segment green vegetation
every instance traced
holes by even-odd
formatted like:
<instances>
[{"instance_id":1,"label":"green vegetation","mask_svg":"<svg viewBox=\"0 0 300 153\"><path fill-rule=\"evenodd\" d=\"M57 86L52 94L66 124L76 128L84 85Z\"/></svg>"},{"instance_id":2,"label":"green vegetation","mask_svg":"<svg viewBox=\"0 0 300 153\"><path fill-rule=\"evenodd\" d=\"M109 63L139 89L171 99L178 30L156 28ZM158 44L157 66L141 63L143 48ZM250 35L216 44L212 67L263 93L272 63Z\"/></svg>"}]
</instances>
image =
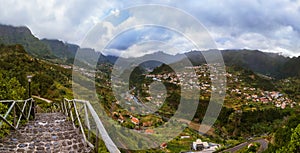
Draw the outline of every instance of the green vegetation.
<instances>
[{"instance_id":1,"label":"green vegetation","mask_svg":"<svg viewBox=\"0 0 300 153\"><path fill-rule=\"evenodd\" d=\"M43 58L54 58L53 53L52 55L51 51L47 45L46 45L37 38L31 34L31 31L26 27L15 27L4 25L0 25L0 36L1 34L0 40L0 44L11 45L19 44L22 45L29 54L32 55Z\"/></svg>"},{"instance_id":2,"label":"green vegetation","mask_svg":"<svg viewBox=\"0 0 300 153\"><path fill-rule=\"evenodd\" d=\"M295 149L295 146L297 149L297 143L294 142L300 142L300 138L296 136L299 132L300 118L299 112L298 112L291 116L287 119L283 121L278 129L271 135L270 139L272 143L270 144L268 150L265 152L277 152L275 151L284 152L293 152L293 150L289 151L286 151L290 148L288 147L293 147L290 149Z\"/></svg>"},{"instance_id":3,"label":"green vegetation","mask_svg":"<svg viewBox=\"0 0 300 153\"><path fill-rule=\"evenodd\" d=\"M12 100L23 99L25 96L25 88L21 86L21 85L17 79L15 77L11 78L7 76L6 75L5 71L1 70L0 71L0 99L3 100ZM11 104L12 103L0 103L0 113L3 117L6 112L7 112L8 108ZM6 124L4 123L0 129L0 138L1 138L7 134L8 132L9 134L9 129L10 127ZM10 114L7 118L7 120L11 122L13 121L13 118Z\"/></svg>"},{"instance_id":4,"label":"green vegetation","mask_svg":"<svg viewBox=\"0 0 300 153\"><path fill-rule=\"evenodd\" d=\"M72 58L74 59L76 52L79 47L80 46L75 45L65 44L64 42L57 40L52 40L44 39L40 41L42 42L46 45L47 45L49 49L51 49L52 54L57 57L61 59L66 61L67 60ZM74 62L72 61L70 64L71 64Z\"/></svg>"},{"instance_id":5,"label":"green vegetation","mask_svg":"<svg viewBox=\"0 0 300 153\"><path fill-rule=\"evenodd\" d=\"M0 99L3 100L16 100L25 98L25 89L20 83L17 79L16 77L10 78L6 76L5 77L5 72L0 70Z\"/></svg>"},{"instance_id":6,"label":"green vegetation","mask_svg":"<svg viewBox=\"0 0 300 153\"><path fill-rule=\"evenodd\" d=\"M32 94L54 100L60 100L67 95L71 94L70 93L71 82L69 82L71 75L71 71L50 63L33 57L27 54L23 47L20 45L9 45L11 46L0 45L0 56L1 74L7 78L11 78L17 80L23 88L23 90L28 89L27 75L33 76L31 85L32 89ZM14 97L20 99L25 99L24 94L19 94L24 97ZM13 82L10 86L17 86ZM11 97L3 97L4 100ZM7 86L7 89L11 88Z\"/></svg>"},{"instance_id":7,"label":"green vegetation","mask_svg":"<svg viewBox=\"0 0 300 153\"><path fill-rule=\"evenodd\" d=\"M191 138L183 139L178 136L168 143L167 147L163 149L157 148L144 151L131 151L135 152L177 152L189 150L192 142L199 138L204 140L221 144L224 148L229 147L256 137L264 137L270 141L269 147L266 152L296 152L299 148L300 118L299 113L300 91L300 71L298 67L300 58L288 58L276 54L245 50L222 51L226 65L227 77L225 101L219 116L212 128L205 136L200 136L191 125L183 131L182 135L187 135ZM78 46L55 40L39 40L33 36L28 28L24 27L15 28L15 27L0 25L0 99L28 99L28 87L27 76L32 75L31 94L52 100L54 104L36 100L41 112L50 112L57 109L57 103L65 97L71 99L73 95L71 88L71 70L52 63L72 64ZM181 98L186 103L196 98L200 102L192 122L196 125L200 124L206 112L209 102L212 89L207 66L203 57L200 52L190 52L186 54L194 65L202 67L195 70L198 76L198 80L202 86L199 97L192 97L188 94L182 95L181 90L185 88L179 84L179 79L169 65L163 64L158 67L154 61L138 66L130 75L128 70L123 73L130 76L129 88L134 89L131 93L143 103L150 102L149 86L158 79L167 89L166 98L163 103L156 103L159 107L153 114L143 115L135 114L121 107L112 92L110 78L112 65L105 57L91 49L85 49L87 59L97 56L103 58L98 61L96 76L96 88L100 103L108 115L122 126L130 129L143 130L147 128L153 129L160 126L169 121L169 118L173 116L177 109ZM148 70L144 67L150 67L155 69L148 74L155 75L171 74L167 77L156 78L146 77ZM80 81L73 84L82 88L82 92L90 93L82 87L90 82L83 77ZM118 135L122 141L132 135L123 131L123 133L117 132L109 134ZM254 144L254 147L244 148L239 152L255 152L260 145ZM9 105L0 103L0 112L3 116ZM5 125L1 130L0 137L9 132ZM139 120L139 126L131 122L131 115ZM107 151L102 140L98 151ZM80 65L87 69L86 61L79 61ZM145 142L128 142L132 145L141 145ZM118 131L118 127L111 127ZM139 137L133 135L135 139Z\"/></svg>"},{"instance_id":8,"label":"green vegetation","mask_svg":"<svg viewBox=\"0 0 300 153\"><path fill-rule=\"evenodd\" d=\"M68 81L71 75L71 72L60 67L49 63L39 59L34 58L26 53L25 49L20 45L0 45L0 100L20 100L28 98L28 85L27 76L29 75L33 76L31 84L31 90L33 95L41 96L47 98L51 99L55 101L60 101L64 97L72 95L70 91L70 82ZM0 114L4 115L9 107L10 107L11 103L0 103ZM0 137L1 137L9 132L9 126L5 124L1 128ZM51 106L47 106L51 104L44 104L37 100L37 102L44 111L49 111ZM12 113L11 112L7 118L12 124L13 120ZM22 108L22 105L19 106Z\"/></svg>"},{"instance_id":9,"label":"green vegetation","mask_svg":"<svg viewBox=\"0 0 300 153\"><path fill-rule=\"evenodd\" d=\"M296 152L300 150L300 124L296 127L297 128L291 130L292 134L290 140L291 141L288 141L287 145L282 147L278 152Z\"/></svg>"},{"instance_id":10,"label":"green vegetation","mask_svg":"<svg viewBox=\"0 0 300 153\"><path fill-rule=\"evenodd\" d=\"M285 120L297 113L294 111L300 108L296 105L299 101L297 93L298 89L298 79L294 78L290 78L283 80L278 80L262 75L257 74L249 70L245 70L243 67L232 66L227 68L227 72L231 75L227 77L227 92L224 105L216 122L214 125L214 131L207 136L216 142L227 146L231 146L245 141L249 138L260 136L270 136L284 125ZM167 117L171 116L176 109L178 104L178 99L183 95L179 95L180 91L178 90L179 86L168 83L171 79L169 78L161 80L168 90L168 95L166 101L158 111L160 115ZM144 97L150 96L147 91L150 89L146 86L154 82L151 78L145 78L145 72L140 66L133 71L131 75L131 86L137 87L134 93L143 101L148 102ZM210 94L209 87L207 91L201 91L198 108L194 118L195 122L200 123L206 112L207 107L209 103ZM265 96L274 91L282 93L282 96L289 101L295 101L296 103L290 103L291 106L282 109L274 104L279 102L274 98L269 98L267 103L258 102L259 98ZM171 74L173 71L165 64L155 69L150 74L160 78L160 76L156 74ZM283 135L287 136L283 142L288 142L290 134L286 133L293 128L289 127L281 132L285 132ZM198 79L202 82L210 82L208 77L202 77ZM242 152L255 152L252 146L251 148L242 150ZM180 145L168 146L174 149L180 147ZM279 144L275 150L277 150L284 144ZM258 98L254 99L251 95L256 95ZM278 141L284 139L277 136ZM297 126L300 122L294 122ZM188 147L185 145L181 145L183 147ZM245 97L251 97L248 99ZM270 144L272 149L272 144Z\"/></svg>"}]
</instances>

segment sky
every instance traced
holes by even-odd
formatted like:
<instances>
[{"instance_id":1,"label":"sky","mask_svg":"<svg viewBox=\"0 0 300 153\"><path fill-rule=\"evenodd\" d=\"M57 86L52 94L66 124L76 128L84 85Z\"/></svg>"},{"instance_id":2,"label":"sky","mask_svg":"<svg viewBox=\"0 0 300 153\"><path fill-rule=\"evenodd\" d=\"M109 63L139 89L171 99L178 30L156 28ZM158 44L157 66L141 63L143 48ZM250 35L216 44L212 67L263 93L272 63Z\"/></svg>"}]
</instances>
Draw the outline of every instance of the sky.
<instances>
[{"instance_id":1,"label":"sky","mask_svg":"<svg viewBox=\"0 0 300 153\"><path fill-rule=\"evenodd\" d=\"M85 45L85 41L92 35L97 35L97 41L92 42L101 44L97 46L106 46L105 49L94 47L105 54L133 56L139 56L161 50L167 53L172 54L180 53L196 49L192 42L205 42L205 39L212 39L216 45L200 44L200 49L211 49L215 47L219 49L256 49L269 52L275 52L290 56L300 56L300 1L296 0L229 0L225 1L219 0L163 0L139 0L138 2L122 0L78 0L74 1L50 0L45 1L39 0L29 0L25 1L15 0L0 0L0 23L9 25L20 26L27 26L37 38L41 38L58 39L63 41L80 45ZM176 11L165 11L161 9L154 9L142 11L127 9L149 4L153 4L171 7ZM156 25L146 26L138 26L144 23L156 23L157 20L162 25L171 25L176 24L175 29ZM186 19L192 17L199 22L202 26L196 25L194 21ZM179 12L183 12L186 14L177 13L176 8ZM127 26L138 25L131 27Z\"/></svg>"}]
</instances>

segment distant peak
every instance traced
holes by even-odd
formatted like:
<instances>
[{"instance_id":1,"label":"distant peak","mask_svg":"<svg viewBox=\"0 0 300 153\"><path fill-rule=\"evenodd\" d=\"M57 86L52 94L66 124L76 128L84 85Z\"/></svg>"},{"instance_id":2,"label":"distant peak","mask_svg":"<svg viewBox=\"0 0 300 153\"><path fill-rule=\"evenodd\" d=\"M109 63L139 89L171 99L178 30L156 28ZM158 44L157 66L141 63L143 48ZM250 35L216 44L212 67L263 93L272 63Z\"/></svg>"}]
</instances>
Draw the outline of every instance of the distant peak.
<instances>
[{"instance_id":1,"label":"distant peak","mask_svg":"<svg viewBox=\"0 0 300 153\"><path fill-rule=\"evenodd\" d=\"M29 28L25 26L14 26L10 25L0 24L1 29L2 28L5 28L13 30L14 29L19 32L24 32L32 34L31 33L31 32Z\"/></svg>"}]
</instances>

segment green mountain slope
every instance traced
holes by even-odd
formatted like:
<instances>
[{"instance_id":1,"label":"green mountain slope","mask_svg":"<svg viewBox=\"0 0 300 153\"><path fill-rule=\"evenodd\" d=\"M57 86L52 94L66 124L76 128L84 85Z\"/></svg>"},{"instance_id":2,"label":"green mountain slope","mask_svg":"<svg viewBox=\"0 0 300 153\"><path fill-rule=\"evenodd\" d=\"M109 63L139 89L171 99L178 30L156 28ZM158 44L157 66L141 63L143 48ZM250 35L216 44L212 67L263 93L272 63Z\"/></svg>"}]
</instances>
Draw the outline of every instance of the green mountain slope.
<instances>
[{"instance_id":1,"label":"green mountain slope","mask_svg":"<svg viewBox=\"0 0 300 153\"><path fill-rule=\"evenodd\" d=\"M16 27L5 25L1 25L0 23L0 44L12 45L13 44L21 44L30 55L32 55L43 58L53 58L54 56L51 52L50 48L33 35L32 34L30 30L26 27Z\"/></svg>"},{"instance_id":2,"label":"green mountain slope","mask_svg":"<svg viewBox=\"0 0 300 153\"><path fill-rule=\"evenodd\" d=\"M52 53L57 57L61 59L65 59L74 58L76 54L76 52L79 47L80 46L69 44L67 44L61 41L53 39L52 40L48 39L42 39L41 41L46 44L50 48Z\"/></svg>"},{"instance_id":3,"label":"green mountain slope","mask_svg":"<svg viewBox=\"0 0 300 153\"><path fill-rule=\"evenodd\" d=\"M61 67L36 58L28 54L25 50L21 45L10 45L8 46L4 45L0 45L0 66L1 64L0 70L3 76L10 78L16 78L23 88L28 89L27 75L33 76L32 81L32 93L35 95L42 96L46 98L55 99L61 100L62 97L68 95L70 91L71 83L68 81L71 77L71 70L68 70ZM25 96L20 98L26 98Z\"/></svg>"},{"instance_id":4,"label":"green mountain slope","mask_svg":"<svg viewBox=\"0 0 300 153\"><path fill-rule=\"evenodd\" d=\"M285 57L281 55L273 53L267 53L256 50L222 50L221 53L223 56L224 61L226 66L238 66L255 72L275 78L281 79L282 78L293 76L297 76L299 74L294 72L296 67L295 66L300 62L300 58L293 58ZM191 61L194 65L200 65L206 63L205 59L200 51L192 51L187 53L186 54L186 55ZM211 51L207 51L212 53L216 52L212 50ZM297 72L300 70L295 71Z\"/></svg>"}]
</instances>

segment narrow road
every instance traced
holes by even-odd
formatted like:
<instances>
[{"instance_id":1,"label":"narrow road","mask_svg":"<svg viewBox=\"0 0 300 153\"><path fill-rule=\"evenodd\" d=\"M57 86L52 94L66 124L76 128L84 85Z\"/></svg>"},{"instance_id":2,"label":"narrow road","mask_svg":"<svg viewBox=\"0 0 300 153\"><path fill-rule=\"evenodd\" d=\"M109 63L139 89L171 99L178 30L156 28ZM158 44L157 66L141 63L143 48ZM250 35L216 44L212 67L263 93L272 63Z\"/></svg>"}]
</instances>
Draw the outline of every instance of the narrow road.
<instances>
[{"instance_id":1,"label":"narrow road","mask_svg":"<svg viewBox=\"0 0 300 153\"><path fill-rule=\"evenodd\" d=\"M238 145L228 149L227 149L222 152L235 152L241 149L249 144L249 142L246 142L242 143Z\"/></svg>"},{"instance_id":2,"label":"narrow road","mask_svg":"<svg viewBox=\"0 0 300 153\"><path fill-rule=\"evenodd\" d=\"M266 150L268 147L268 143L270 143L266 140L264 139L260 139L253 142L257 142L261 144L260 148L259 148L258 152L262 152Z\"/></svg>"},{"instance_id":3,"label":"narrow road","mask_svg":"<svg viewBox=\"0 0 300 153\"><path fill-rule=\"evenodd\" d=\"M257 139L259 140L254 140L247 142L242 143L234 147L224 150L223 152L235 152L247 146L251 143L255 142L260 143L261 146L260 147L258 151L259 153L262 152L268 148L268 141L264 139Z\"/></svg>"}]
</instances>

